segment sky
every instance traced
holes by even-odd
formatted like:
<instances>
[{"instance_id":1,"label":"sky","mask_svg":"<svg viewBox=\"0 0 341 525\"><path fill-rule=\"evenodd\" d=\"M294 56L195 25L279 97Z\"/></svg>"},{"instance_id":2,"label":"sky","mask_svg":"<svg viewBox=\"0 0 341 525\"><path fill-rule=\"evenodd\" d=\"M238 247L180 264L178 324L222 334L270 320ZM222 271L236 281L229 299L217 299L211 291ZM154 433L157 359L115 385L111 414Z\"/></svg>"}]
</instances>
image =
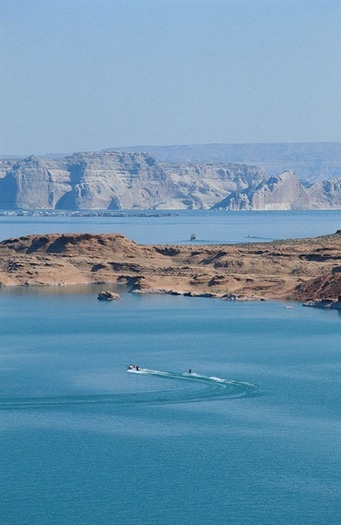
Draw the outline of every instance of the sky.
<instances>
[{"instance_id":1,"label":"sky","mask_svg":"<svg viewBox=\"0 0 341 525\"><path fill-rule=\"evenodd\" d=\"M91 151L120 146L226 143L341 142L341 2L336 0L0 0L0 155L19 155Z\"/></svg>"}]
</instances>

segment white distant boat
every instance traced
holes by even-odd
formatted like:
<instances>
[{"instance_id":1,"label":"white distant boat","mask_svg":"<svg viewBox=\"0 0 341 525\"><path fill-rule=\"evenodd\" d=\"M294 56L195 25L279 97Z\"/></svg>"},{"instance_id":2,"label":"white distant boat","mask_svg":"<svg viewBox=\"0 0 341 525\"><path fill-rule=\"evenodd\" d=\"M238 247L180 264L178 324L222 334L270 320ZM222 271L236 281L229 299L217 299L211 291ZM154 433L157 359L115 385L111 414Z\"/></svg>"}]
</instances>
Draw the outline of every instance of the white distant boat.
<instances>
[{"instance_id":1,"label":"white distant boat","mask_svg":"<svg viewBox=\"0 0 341 525\"><path fill-rule=\"evenodd\" d=\"M196 240L196 234L192 233L190 237L190 241L192 241Z\"/></svg>"},{"instance_id":2,"label":"white distant boat","mask_svg":"<svg viewBox=\"0 0 341 525\"><path fill-rule=\"evenodd\" d=\"M134 364L130 364L127 369L129 371L138 371L140 370L139 366L138 366Z\"/></svg>"}]
</instances>

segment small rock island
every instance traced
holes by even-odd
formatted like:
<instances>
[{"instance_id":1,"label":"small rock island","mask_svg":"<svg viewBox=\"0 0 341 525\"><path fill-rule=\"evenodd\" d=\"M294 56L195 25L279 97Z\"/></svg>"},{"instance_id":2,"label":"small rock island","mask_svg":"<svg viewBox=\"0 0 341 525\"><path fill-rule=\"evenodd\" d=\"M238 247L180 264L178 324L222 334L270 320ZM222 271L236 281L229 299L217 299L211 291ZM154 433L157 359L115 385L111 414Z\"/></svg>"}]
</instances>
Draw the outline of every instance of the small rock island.
<instances>
[{"instance_id":1,"label":"small rock island","mask_svg":"<svg viewBox=\"0 0 341 525\"><path fill-rule=\"evenodd\" d=\"M115 300L119 300L120 298L119 294L111 291L102 291L98 294L97 299L100 301L105 301L109 302Z\"/></svg>"}]
</instances>

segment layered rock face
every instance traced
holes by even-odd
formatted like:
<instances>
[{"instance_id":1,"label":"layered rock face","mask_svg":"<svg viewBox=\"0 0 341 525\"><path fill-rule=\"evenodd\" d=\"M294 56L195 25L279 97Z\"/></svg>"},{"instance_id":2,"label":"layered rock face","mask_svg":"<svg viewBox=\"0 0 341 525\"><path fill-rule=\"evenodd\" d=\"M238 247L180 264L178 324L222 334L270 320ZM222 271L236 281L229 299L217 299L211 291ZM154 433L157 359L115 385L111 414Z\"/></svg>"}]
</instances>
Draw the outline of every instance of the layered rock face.
<instances>
[{"instance_id":1,"label":"layered rock face","mask_svg":"<svg viewBox=\"0 0 341 525\"><path fill-rule=\"evenodd\" d=\"M318 182L308 188L308 192L310 197L311 203L311 208L337 209L341 209L341 178L337 179L332 179Z\"/></svg>"},{"instance_id":2,"label":"layered rock face","mask_svg":"<svg viewBox=\"0 0 341 525\"><path fill-rule=\"evenodd\" d=\"M0 160L0 209L61 209L70 210L169 209L208 209L212 208L230 210L284 210L307 209L341 209L341 178L317 182L313 184L301 181L290 171L267 178L263 168L244 164L199 163L195 164L159 163L147 153L129 153L107 151L90 153L77 153L71 156L56 160L48 159L39 159L33 156L20 160Z\"/></svg>"},{"instance_id":3,"label":"layered rock face","mask_svg":"<svg viewBox=\"0 0 341 525\"><path fill-rule=\"evenodd\" d=\"M70 174L71 190L59 200L55 208L66 209L145 209L154 208L167 199L173 186L163 170L153 158L146 154L104 153L77 154L65 159L66 167Z\"/></svg>"},{"instance_id":4,"label":"layered rock face","mask_svg":"<svg viewBox=\"0 0 341 525\"><path fill-rule=\"evenodd\" d=\"M207 209L233 191L257 185L264 179L264 172L256 167L240 165L203 164L197 165L162 165L145 153L122 153L109 151L100 153L78 153L60 160L39 159L33 156L19 161L1 161L0 170L0 208L5 209L113 209Z\"/></svg>"},{"instance_id":5,"label":"layered rock face","mask_svg":"<svg viewBox=\"0 0 341 525\"><path fill-rule=\"evenodd\" d=\"M59 164L53 161L47 160L42 161L32 156L17 162L9 163L9 170L2 170L0 182L0 208L6 209L17 208L29 209L32 208L55 208L60 198L67 192L71 191L70 175L65 166Z\"/></svg>"},{"instance_id":6,"label":"layered rock face","mask_svg":"<svg viewBox=\"0 0 341 525\"><path fill-rule=\"evenodd\" d=\"M302 209L308 208L309 198L308 193L292 172L287 172L278 177L272 177L266 181L261 182L255 189L247 188L240 192L233 192L225 199L221 203L217 203L214 207L232 210L279 210Z\"/></svg>"},{"instance_id":7,"label":"layered rock face","mask_svg":"<svg viewBox=\"0 0 341 525\"><path fill-rule=\"evenodd\" d=\"M266 181L261 182L256 188L247 188L241 191L232 192L229 196L220 202L215 204L214 208L218 209L235 210L297 210L320 209L341 209L341 179L336 179L328 181L322 181L309 185L303 185L292 172L286 172L277 177L272 177Z\"/></svg>"},{"instance_id":8,"label":"layered rock face","mask_svg":"<svg viewBox=\"0 0 341 525\"><path fill-rule=\"evenodd\" d=\"M163 164L163 168L168 177L172 182L174 190L172 202L174 208L180 209L185 208L205 209L213 207L216 203L232 192L241 191L257 187L265 178L264 170L255 166L249 166L241 164L173 164Z\"/></svg>"},{"instance_id":9,"label":"layered rock face","mask_svg":"<svg viewBox=\"0 0 341 525\"><path fill-rule=\"evenodd\" d=\"M172 184L156 161L146 154L108 153L92 153L76 154L57 161L41 159L30 157L14 163L9 162L6 167L3 161L2 166L0 184L0 207L4 209L18 208L29 209L126 209L137 208L146 209L155 207L168 198Z\"/></svg>"}]
</instances>

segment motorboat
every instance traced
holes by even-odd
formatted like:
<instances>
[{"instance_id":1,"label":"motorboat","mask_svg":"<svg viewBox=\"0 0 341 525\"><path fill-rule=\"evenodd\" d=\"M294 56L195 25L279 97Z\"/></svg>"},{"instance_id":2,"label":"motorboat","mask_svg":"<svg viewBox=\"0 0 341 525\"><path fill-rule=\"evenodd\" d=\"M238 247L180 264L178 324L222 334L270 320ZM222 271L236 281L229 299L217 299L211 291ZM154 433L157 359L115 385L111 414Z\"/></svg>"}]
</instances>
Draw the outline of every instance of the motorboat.
<instances>
[{"instance_id":1,"label":"motorboat","mask_svg":"<svg viewBox=\"0 0 341 525\"><path fill-rule=\"evenodd\" d=\"M129 371L139 371L140 368L138 368L140 367L134 364L129 364L128 368L126 369Z\"/></svg>"},{"instance_id":2,"label":"motorboat","mask_svg":"<svg viewBox=\"0 0 341 525\"><path fill-rule=\"evenodd\" d=\"M192 241L196 240L196 234L192 233L190 237L190 241Z\"/></svg>"}]
</instances>

